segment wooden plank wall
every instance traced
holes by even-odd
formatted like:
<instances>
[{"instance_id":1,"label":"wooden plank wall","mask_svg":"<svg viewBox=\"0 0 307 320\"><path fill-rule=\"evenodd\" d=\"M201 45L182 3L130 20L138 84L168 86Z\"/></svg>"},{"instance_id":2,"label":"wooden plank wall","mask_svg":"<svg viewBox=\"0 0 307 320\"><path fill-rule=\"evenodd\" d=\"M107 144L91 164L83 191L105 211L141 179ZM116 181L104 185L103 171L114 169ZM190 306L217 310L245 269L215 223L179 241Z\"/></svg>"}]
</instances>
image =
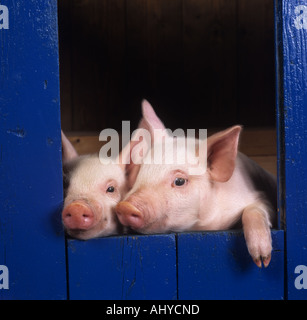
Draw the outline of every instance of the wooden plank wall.
<instances>
[{"instance_id":1,"label":"wooden plank wall","mask_svg":"<svg viewBox=\"0 0 307 320\"><path fill-rule=\"evenodd\" d=\"M284 299L284 231L278 230L272 231L272 259L268 268L259 268L254 265L247 250L244 236L242 231L191 233L181 233L177 235L178 264L178 298L184 300L264 300L279 300Z\"/></svg>"},{"instance_id":2,"label":"wooden plank wall","mask_svg":"<svg viewBox=\"0 0 307 320\"><path fill-rule=\"evenodd\" d=\"M69 294L70 300L155 300L185 300L216 299L247 300L245 299L261 300L265 299L276 300L284 299L284 232L273 230L272 235L273 250L271 263L268 268L258 268L253 262L247 250L242 231L197 232L191 233L148 235L132 235L94 239L86 241L68 240L68 256Z\"/></svg>"},{"instance_id":3,"label":"wooden plank wall","mask_svg":"<svg viewBox=\"0 0 307 320\"><path fill-rule=\"evenodd\" d=\"M59 6L62 128L67 131L99 131L107 127L120 130L122 120L132 120L132 130L140 118L140 104L142 97L151 101L160 117L166 121L171 129L180 128L205 128L226 126L238 123L248 126L275 126L274 49L274 26L273 1L269 0L125 0L60 0Z\"/></svg>"},{"instance_id":4,"label":"wooden plank wall","mask_svg":"<svg viewBox=\"0 0 307 320\"><path fill-rule=\"evenodd\" d=\"M90 299L95 300L99 299L104 300L132 300L136 299L147 300L163 299L172 300L177 298L176 245L176 241L175 234L161 234L148 236L136 235L131 236L109 237L89 240L89 241L68 240L69 295L71 300L86 300Z\"/></svg>"}]
</instances>

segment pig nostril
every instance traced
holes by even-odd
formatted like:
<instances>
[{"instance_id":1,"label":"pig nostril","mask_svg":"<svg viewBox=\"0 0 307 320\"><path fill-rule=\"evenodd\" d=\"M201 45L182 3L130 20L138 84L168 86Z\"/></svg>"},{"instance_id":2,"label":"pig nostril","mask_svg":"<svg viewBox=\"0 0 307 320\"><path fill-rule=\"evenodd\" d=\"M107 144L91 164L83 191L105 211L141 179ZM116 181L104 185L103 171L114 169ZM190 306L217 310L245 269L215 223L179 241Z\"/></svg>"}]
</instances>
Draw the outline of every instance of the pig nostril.
<instances>
[{"instance_id":1,"label":"pig nostril","mask_svg":"<svg viewBox=\"0 0 307 320\"><path fill-rule=\"evenodd\" d=\"M65 208L62 214L64 224L67 229L79 229L86 230L92 227L95 223L95 219L94 212L85 204L76 202L71 204Z\"/></svg>"},{"instance_id":2,"label":"pig nostril","mask_svg":"<svg viewBox=\"0 0 307 320\"><path fill-rule=\"evenodd\" d=\"M91 214L84 213L83 215L82 213L82 219L83 217L84 221L89 221L93 219L91 218L93 218Z\"/></svg>"}]
</instances>

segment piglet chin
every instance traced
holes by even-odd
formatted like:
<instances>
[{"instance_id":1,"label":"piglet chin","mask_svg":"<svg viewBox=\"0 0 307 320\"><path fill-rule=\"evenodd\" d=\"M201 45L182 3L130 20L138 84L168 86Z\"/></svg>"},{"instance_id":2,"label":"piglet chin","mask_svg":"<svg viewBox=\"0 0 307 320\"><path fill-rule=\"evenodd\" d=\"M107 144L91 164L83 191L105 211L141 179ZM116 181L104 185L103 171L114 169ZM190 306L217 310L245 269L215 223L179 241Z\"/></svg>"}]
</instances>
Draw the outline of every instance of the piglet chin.
<instances>
[{"instance_id":1,"label":"piglet chin","mask_svg":"<svg viewBox=\"0 0 307 320\"><path fill-rule=\"evenodd\" d=\"M86 230L78 229L66 229L66 233L70 236L76 239L83 240L87 240L95 238L104 237L114 235L118 233L117 225L115 225L115 222L110 224L106 225L102 222L100 223L99 223L94 227L90 229ZM102 228L101 223L103 223L103 227Z\"/></svg>"}]
</instances>

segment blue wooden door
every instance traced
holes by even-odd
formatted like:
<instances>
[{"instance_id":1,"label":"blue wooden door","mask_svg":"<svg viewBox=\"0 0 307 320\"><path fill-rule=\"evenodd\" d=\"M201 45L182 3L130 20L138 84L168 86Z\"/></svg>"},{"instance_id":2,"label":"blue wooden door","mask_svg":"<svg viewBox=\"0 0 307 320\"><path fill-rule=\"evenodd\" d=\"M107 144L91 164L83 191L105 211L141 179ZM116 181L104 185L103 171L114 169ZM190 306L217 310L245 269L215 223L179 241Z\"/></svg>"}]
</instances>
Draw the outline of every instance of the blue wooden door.
<instances>
[{"instance_id":1,"label":"blue wooden door","mask_svg":"<svg viewBox=\"0 0 307 320\"><path fill-rule=\"evenodd\" d=\"M69 240L68 248L69 292L70 299L114 299L118 300L135 299L165 299L169 300L180 299L190 300L205 299L284 299L284 239L283 231L274 231L272 260L268 268L259 270L248 254L243 234L240 230L235 232L205 232L159 235L115 237L87 241Z\"/></svg>"},{"instance_id":2,"label":"blue wooden door","mask_svg":"<svg viewBox=\"0 0 307 320\"><path fill-rule=\"evenodd\" d=\"M66 299L66 275L64 235L59 217L59 211L62 201L62 184L59 93L59 76L57 22L57 0L47 0L26 1L21 0L2 0L0 27L6 20L5 27L0 29L0 188L0 265L5 265L9 272L9 289L0 289L0 299Z\"/></svg>"},{"instance_id":3,"label":"blue wooden door","mask_svg":"<svg viewBox=\"0 0 307 320\"><path fill-rule=\"evenodd\" d=\"M307 299L307 197L307 78L307 0L284 0L276 2L276 15L277 31L276 35L277 51L277 76L278 110L279 152L279 168L280 186L279 199L285 230L287 291L286 296L290 299Z\"/></svg>"}]
</instances>

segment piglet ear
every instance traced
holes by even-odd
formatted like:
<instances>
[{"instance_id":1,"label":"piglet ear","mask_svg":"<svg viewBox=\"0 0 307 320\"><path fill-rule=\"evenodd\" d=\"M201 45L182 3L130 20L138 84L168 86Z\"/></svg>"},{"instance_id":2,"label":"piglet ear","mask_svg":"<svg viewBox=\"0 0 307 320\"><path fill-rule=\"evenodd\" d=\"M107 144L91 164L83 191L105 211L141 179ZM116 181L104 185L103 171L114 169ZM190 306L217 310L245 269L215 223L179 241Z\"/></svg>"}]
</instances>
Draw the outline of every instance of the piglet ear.
<instances>
[{"instance_id":1,"label":"piglet ear","mask_svg":"<svg viewBox=\"0 0 307 320\"><path fill-rule=\"evenodd\" d=\"M79 156L77 152L71 143L65 135L61 129L62 148L62 162L65 163L74 159Z\"/></svg>"},{"instance_id":2,"label":"piglet ear","mask_svg":"<svg viewBox=\"0 0 307 320\"><path fill-rule=\"evenodd\" d=\"M125 169L129 188L132 187L135 181L139 171L142 161L145 156L150 150L156 138L157 139L161 139L164 137L168 136L167 130L161 121L156 114L153 108L147 100L142 100L142 118L139 124L137 129L133 133L130 143L124 147L122 151L119 156L119 162L123 169Z\"/></svg>"},{"instance_id":3,"label":"piglet ear","mask_svg":"<svg viewBox=\"0 0 307 320\"><path fill-rule=\"evenodd\" d=\"M166 136L167 132L164 125L160 119L159 119L150 103L146 100L144 99L142 102L142 113L143 117L140 122L139 127L145 129L149 131L151 135L153 140L154 136L154 132L157 135L162 136Z\"/></svg>"},{"instance_id":4,"label":"piglet ear","mask_svg":"<svg viewBox=\"0 0 307 320\"><path fill-rule=\"evenodd\" d=\"M149 149L149 145L145 137L147 132L147 137L150 141L150 135L147 130L139 126L133 133L131 140L125 145L119 155L118 155L116 163L118 163L122 169L126 172L126 176L129 189L133 186L137 176L140 168L141 160ZM142 144L142 149L137 162L134 161L136 157L133 157L133 152L138 149L138 147Z\"/></svg>"},{"instance_id":5,"label":"piglet ear","mask_svg":"<svg viewBox=\"0 0 307 320\"><path fill-rule=\"evenodd\" d=\"M233 173L235 166L238 149L238 145L239 137L241 130L241 126L235 126L226 130L215 134L208 138L207 143L207 161L208 171L212 180L219 182L224 182L228 181L231 177Z\"/></svg>"}]
</instances>

